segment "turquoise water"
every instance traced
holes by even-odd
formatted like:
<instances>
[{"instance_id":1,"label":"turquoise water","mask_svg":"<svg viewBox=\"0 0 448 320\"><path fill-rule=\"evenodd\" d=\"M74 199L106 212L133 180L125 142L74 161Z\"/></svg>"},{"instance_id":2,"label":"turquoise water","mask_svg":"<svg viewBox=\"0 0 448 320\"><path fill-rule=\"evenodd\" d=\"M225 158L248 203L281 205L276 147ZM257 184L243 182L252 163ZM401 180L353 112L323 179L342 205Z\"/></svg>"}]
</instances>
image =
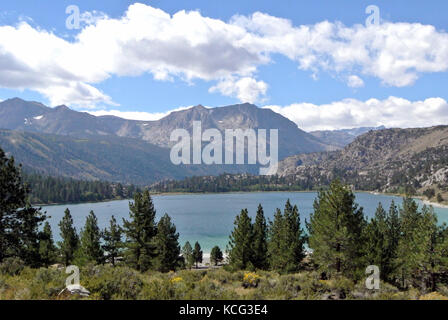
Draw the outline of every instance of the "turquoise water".
<instances>
[{"instance_id":1,"label":"turquoise water","mask_svg":"<svg viewBox=\"0 0 448 320\"><path fill-rule=\"evenodd\" d=\"M243 208L247 208L251 217L255 216L258 204L261 203L267 218L272 218L276 208L283 208L287 198L294 204L298 205L302 221L308 218L313 209L313 203L316 196L316 192L260 192L254 193L199 194L171 195L158 195L153 197L158 218L166 212L170 215L174 222L180 235L180 242L182 246L187 239L193 245L195 241L199 241L204 252L209 252L213 246L218 245L224 250L228 241L228 237L233 227L234 218ZM63 217L65 208L69 208L73 217L77 232L84 225L85 219L91 209L93 210L98 218L99 225L102 229L107 226L112 215L114 215L120 224L123 218L128 218L129 214L128 205L128 200L97 203L91 203L68 205L47 206L42 208L51 216L50 221L55 240L60 240L58 223ZM367 193L356 193L356 202L364 208L365 216L372 217L379 202L387 209L393 199L397 204L401 204L401 198L392 196L378 195ZM434 208L439 218L439 222L448 222L448 208Z\"/></svg>"}]
</instances>

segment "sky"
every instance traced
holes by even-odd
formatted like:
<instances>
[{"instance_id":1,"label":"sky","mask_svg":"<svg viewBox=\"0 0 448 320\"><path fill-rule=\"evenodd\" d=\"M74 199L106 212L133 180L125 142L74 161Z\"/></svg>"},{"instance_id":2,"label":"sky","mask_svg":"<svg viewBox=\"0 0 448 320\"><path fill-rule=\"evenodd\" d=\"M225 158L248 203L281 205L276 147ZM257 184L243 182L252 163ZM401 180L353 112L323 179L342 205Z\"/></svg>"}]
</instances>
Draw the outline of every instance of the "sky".
<instances>
[{"instance_id":1,"label":"sky","mask_svg":"<svg viewBox=\"0 0 448 320\"><path fill-rule=\"evenodd\" d=\"M76 110L89 112L95 115L111 114L131 119L157 120L172 111L200 104L213 108L247 101L263 108L269 108L287 117L304 130L330 130L363 126L414 127L448 124L447 86L448 82L448 2L444 0L421 1L405 0L384 1L342 0L301 1L297 0L220 1L214 0L167 0L138 2L121 0L17 0L0 3L0 100L16 97L38 101L53 107L64 104Z\"/></svg>"}]
</instances>

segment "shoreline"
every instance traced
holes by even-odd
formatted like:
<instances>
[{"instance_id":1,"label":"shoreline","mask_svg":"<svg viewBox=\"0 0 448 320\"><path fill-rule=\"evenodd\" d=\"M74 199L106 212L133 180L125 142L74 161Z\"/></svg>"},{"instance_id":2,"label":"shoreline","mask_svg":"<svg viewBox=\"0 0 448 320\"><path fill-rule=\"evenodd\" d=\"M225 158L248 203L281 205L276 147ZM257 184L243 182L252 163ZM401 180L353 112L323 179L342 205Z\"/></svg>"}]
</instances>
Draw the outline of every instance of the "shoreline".
<instances>
[{"instance_id":1,"label":"shoreline","mask_svg":"<svg viewBox=\"0 0 448 320\"><path fill-rule=\"evenodd\" d=\"M282 190L280 191L241 191L219 192L172 192L150 193L151 196L160 196L183 195L201 195L224 194L244 194L267 193L280 193L284 192L295 193L315 193L320 190L310 190L294 191L296 190L286 191ZM61 203L39 204L32 204L32 206L39 207L59 206L66 205L71 205L92 204L110 202L127 200L132 202L133 198L125 198L123 199L112 199L97 201L80 202L72 203ZM448 209L448 204L445 204L431 201L427 199L423 196L412 196L413 199L416 199L421 201L423 205L433 206L434 207ZM355 190L354 193L368 193L374 195L394 196L399 197L405 197L404 194L371 191L359 190Z\"/></svg>"}]
</instances>

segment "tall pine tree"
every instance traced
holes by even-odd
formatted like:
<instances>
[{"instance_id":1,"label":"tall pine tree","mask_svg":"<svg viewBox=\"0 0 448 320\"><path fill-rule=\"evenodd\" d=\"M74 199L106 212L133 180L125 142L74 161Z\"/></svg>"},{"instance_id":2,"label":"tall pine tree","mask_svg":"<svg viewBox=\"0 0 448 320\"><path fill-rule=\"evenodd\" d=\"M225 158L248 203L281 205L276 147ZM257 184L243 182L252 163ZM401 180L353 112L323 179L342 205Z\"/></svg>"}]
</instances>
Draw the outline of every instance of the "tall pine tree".
<instances>
[{"instance_id":1,"label":"tall pine tree","mask_svg":"<svg viewBox=\"0 0 448 320\"><path fill-rule=\"evenodd\" d=\"M180 248L178 240L179 235L176 231L176 227L171 221L169 215L165 214L160 220L157 225L157 233L155 237L155 243L157 250L157 255L155 261L155 267L158 271L162 272L175 271L179 267L180 263Z\"/></svg>"},{"instance_id":2,"label":"tall pine tree","mask_svg":"<svg viewBox=\"0 0 448 320\"><path fill-rule=\"evenodd\" d=\"M0 264L5 257L18 256L27 264L31 266L39 266L39 234L38 230L40 225L46 218L44 214L38 209L31 207L27 200L29 191L22 181L20 166L16 168L13 156L8 159L2 149L0 149Z\"/></svg>"},{"instance_id":3,"label":"tall pine tree","mask_svg":"<svg viewBox=\"0 0 448 320\"><path fill-rule=\"evenodd\" d=\"M196 265L196 268L198 268L198 264L201 263L202 263L203 259L203 250L202 252L201 247L199 243L200 242L195 242L193 253L193 259Z\"/></svg>"},{"instance_id":4,"label":"tall pine tree","mask_svg":"<svg viewBox=\"0 0 448 320\"><path fill-rule=\"evenodd\" d=\"M40 234L39 249L39 253L42 264L46 267L50 265L55 262L57 255L57 251L54 242L51 228L49 223L45 222L44 228Z\"/></svg>"},{"instance_id":5,"label":"tall pine tree","mask_svg":"<svg viewBox=\"0 0 448 320\"><path fill-rule=\"evenodd\" d=\"M362 261L363 229L366 223L364 218L363 211L355 202L355 196L348 186L343 185L337 179L331 183L329 190L320 191L314 205L314 211L310 217L310 223L308 224L309 234L309 245L313 252L312 257L313 261L317 264L320 270L330 277L334 275L341 274L354 278L359 277L364 273Z\"/></svg>"},{"instance_id":6,"label":"tall pine tree","mask_svg":"<svg viewBox=\"0 0 448 320\"><path fill-rule=\"evenodd\" d=\"M267 236L268 234L267 225L262 206L259 204L257 212L253 229L253 242L252 246L253 254L253 264L256 269L260 269L264 270L268 268L267 251Z\"/></svg>"},{"instance_id":7,"label":"tall pine tree","mask_svg":"<svg viewBox=\"0 0 448 320\"><path fill-rule=\"evenodd\" d=\"M234 229L231 233L228 246L229 264L232 268L237 270L244 269L253 269L253 251L252 247L253 235L253 227L247 209L243 209L239 215L235 219L234 225L235 225Z\"/></svg>"},{"instance_id":8,"label":"tall pine tree","mask_svg":"<svg viewBox=\"0 0 448 320\"><path fill-rule=\"evenodd\" d=\"M96 264L102 264L104 261L104 252L101 246L101 233L98 224L97 218L93 211L90 212L86 219L85 225L81 232L81 250L82 258L89 262L92 262Z\"/></svg>"},{"instance_id":9,"label":"tall pine tree","mask_svg":"<svg viewBox=\"0 0 448 320\"><path fill-rule=\"evenodd\" d=\"M110 225L108 229L104 229L103 234L103 238L104 242L103 247L105 258L105 260L115 266L118 257L120 257L122 252L122 232L121 228L118 224L114 216L112 216L110 221Z\"/></svg>"},{"instance_id":10,"label":"tall pine tree","mask_svg":"<svg viewBox=\"0 0 448 320\"><path fill-rule=\"evenodd\" d=\"M67 267L73 260L75 253L79 246L79 239L74 226L73 225L73 219L71 215L70 210L68 208L65 210L65 214L59 224L60 234L62 241L58 242L59 246L63 260L63 261Z\"/></svg>"},{"instance_id":11,"label":"tall pine tree","mask_svg":"<svg viewBox=\"0 0 448 320\"><path fill-rule=\"evenodd\" d=\"M125 245L127 249L125 252L125 258L127 263L134 268L140 271L145 271L151 268L156 254L156 247L154 244L154 238L157 233L155 219L156 212L148 190L146 190L142 193L136 193L134 196L134 202L129 203L130 213L130 220L123 219L123 228L126 239Z\"/></svg>"},{"instance_id":12,"label":"tall pine tree","mask_svg":"<svg viewBox=\"0 0 448 320\"><path fill-rule=\"evenodd\" d=\"M182 250L182 255L184 259L186 268L191 269L195 262L193 254L193 249L189 241L187 241L183 247Z\"/></svg>"}]
</instances>

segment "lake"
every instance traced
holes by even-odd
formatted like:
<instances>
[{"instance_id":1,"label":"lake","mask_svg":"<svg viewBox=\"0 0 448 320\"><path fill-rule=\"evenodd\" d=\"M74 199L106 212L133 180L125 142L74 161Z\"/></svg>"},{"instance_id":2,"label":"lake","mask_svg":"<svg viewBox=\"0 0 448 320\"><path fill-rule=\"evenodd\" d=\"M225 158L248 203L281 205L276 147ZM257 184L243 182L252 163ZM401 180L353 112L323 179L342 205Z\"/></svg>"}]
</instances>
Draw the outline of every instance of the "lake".
<instances>
[{"instance_id":1,"label":"lake","mask_svg":"<svg viewBox=\"0 0 448 320\"><path fill-rule=\"evenodd\" d=\"M247 208L251 217L255 216L258 204L261 203L264 209L265 216L272 219L276 208L283 208L287 199L298 206L304 228L304 220L309 218L309 214L313 211L313 203L317 193L313 192L258 192L254 193L195 194L154 195L153 199L158 218L166 212L170 215L180 234L180 242L181 246L188 240L193 246L195 241L199 241L204 252L209 252L213 246L218 245L224 250L228 242L228 237L233 227L234 218L243 208ZM78 233L85 222L85 219L90 210L94 211L98 219L99 226L102 229L109 225L110 218L113 214L121 225L123 218L129 218L128 200L106 202L65 205L43 206L43 210L52 217L49 220L52 228L55 241L60 240L58 224L63 217L65 208L69 208L73 217ZM387 210L392 200L401 205L402 199L399 197L366 193L356 193L356 202L363 207L366 216L372 217L380 201ZM439 218L439 223L448 222L448 208L434 208ZM422 202L417 200L421 207Z\"/></svg>"}]
</instances>

